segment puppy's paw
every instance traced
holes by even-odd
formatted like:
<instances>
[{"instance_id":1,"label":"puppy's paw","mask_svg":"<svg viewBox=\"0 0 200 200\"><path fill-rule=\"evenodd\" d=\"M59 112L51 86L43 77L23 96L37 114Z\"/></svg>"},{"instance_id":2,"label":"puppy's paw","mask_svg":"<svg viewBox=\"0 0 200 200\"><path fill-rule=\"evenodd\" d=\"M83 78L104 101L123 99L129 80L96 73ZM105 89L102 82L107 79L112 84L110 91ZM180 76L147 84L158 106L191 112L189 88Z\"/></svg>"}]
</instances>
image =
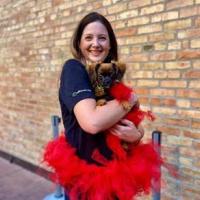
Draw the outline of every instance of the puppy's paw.
<instances>
[{"instance_id":1,"label":"puppy's paw","mask_svg":"<svg viewBox=\"0 0 200 200\"><path fill-rule=\"evenodd\" d=\"M121 103L124 109L124 110L129 111L133 108L132 107L131 105L128 101L124 101Z\"/></svg>"},{"instance_id":2,"label":"puppy's paw","mask_svg":"<svg viewBox=\"0 0 200 200\"><path fill-rule=\"evenodd\" d=\"M101 99L97 101L97 106L102 106L106 104L106 100L105 99Z\"/></svg>"}]
</instances>

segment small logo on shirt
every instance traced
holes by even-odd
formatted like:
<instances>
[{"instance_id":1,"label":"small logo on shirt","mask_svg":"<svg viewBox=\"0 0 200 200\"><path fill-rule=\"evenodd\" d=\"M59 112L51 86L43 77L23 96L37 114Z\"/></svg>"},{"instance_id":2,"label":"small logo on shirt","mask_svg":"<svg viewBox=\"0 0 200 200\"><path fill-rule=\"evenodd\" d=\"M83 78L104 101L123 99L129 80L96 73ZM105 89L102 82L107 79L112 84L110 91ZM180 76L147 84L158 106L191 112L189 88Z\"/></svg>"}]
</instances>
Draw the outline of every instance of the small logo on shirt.
<instances>
[{"instance_id":1,"label":"small logo on shirt","mask_svg":"<svg viewBox=\"0 0 200 200\"><path fill-rule=\"evenodd\" d=\"M78 95L79 93L86 92L93 92L89 89L82 89L84 90L79 90L75 92L72 93L73 98L74 97Z\"/></svg>"}]
</instances>

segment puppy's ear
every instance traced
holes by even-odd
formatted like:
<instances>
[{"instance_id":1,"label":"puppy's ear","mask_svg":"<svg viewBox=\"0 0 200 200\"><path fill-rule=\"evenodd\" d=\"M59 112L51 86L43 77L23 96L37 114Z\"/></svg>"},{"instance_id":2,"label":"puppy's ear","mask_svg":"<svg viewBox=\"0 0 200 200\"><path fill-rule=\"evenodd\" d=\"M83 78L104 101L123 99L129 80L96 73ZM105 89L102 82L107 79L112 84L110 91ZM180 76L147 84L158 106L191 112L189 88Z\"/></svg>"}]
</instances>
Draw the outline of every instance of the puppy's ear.
<instances>
[{"instance_id":1,"label":"puppy's ear","mask_svg":"<svg viewBox=\"0 0 200 200\"><path fill-rule=\"evenodd\" d=\"M94 63L91 63L87 65L86 68L87 71L89 75L90 79L93 85L95 82L97 77L96 76L96 65L98 64Z\"/></svg>"},{"instance_id":2,"label":"puppy's ear","mask_svg":"<svg viewBox=\"0 0 200 200\"><path fill-rule=\"evenodd\" d=\"M126 64L121 62L117 62L117 64L116 64L118 67L120 71L120 72L122 75L123 76L126 70Z\"/></svg>"},{"instance_id":3,"label":"puppy's ear","mask_svg":"<svg viewBox=\"0 0 200 200\"><path fill-rule=\"evenodd\" d=\"M92 63L86 65L86 70L89 72L93 71L95 67L96 64Z\"/></svg>"},{"instance_id":4,"label":"puppy's ear","mask_svg":"<svg viewBox=\"0 0 200 200\"><path fill-rule=\"evenodd\" d=\"M123 77L126 70L126 64L122 62L112 61L111 61L114 65L115 63L115 65L117 69L117 80L120 81L121 81L121 80Z\"/></svg>"}]
</instances>

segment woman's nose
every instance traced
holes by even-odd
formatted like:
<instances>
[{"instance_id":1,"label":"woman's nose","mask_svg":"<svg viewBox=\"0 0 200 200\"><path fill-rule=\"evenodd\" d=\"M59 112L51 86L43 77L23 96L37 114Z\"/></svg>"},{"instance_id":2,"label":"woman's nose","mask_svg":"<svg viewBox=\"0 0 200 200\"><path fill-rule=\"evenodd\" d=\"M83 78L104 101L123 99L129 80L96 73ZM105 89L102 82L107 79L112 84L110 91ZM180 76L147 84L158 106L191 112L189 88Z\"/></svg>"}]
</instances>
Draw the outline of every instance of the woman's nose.
<instances>
[{"instance_id":1,"label":"woman's nose","mask_svg":"<svg viewBox=\"0 0 200 200\"><path fill-rule=\"evenodd\" d=\"M99 46L100 45L99 42L98 38L94 38L92 42L92 45L95 46Z\"/></svg>"}]
</instances>

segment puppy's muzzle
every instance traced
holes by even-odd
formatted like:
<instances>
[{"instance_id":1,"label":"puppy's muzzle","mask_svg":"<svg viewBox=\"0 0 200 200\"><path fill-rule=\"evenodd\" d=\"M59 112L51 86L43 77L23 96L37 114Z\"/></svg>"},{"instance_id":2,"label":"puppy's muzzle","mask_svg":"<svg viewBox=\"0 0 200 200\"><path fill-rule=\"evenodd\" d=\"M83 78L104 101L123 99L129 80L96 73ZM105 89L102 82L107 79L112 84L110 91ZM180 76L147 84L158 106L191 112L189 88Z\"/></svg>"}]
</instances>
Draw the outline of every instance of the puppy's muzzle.
<instances>
[{"instance_id":1,"label":"puppy's muzzle","mask_svg":"<svg viewBox=\"0 0 200 200\"><path fill-rule=\"evenodd\" d=\"M103 87L108 88L110 88L112 83L112 78L108 76L104 77L103 76L102 84L103 82Z\"/></svg>"}]
</instances>

